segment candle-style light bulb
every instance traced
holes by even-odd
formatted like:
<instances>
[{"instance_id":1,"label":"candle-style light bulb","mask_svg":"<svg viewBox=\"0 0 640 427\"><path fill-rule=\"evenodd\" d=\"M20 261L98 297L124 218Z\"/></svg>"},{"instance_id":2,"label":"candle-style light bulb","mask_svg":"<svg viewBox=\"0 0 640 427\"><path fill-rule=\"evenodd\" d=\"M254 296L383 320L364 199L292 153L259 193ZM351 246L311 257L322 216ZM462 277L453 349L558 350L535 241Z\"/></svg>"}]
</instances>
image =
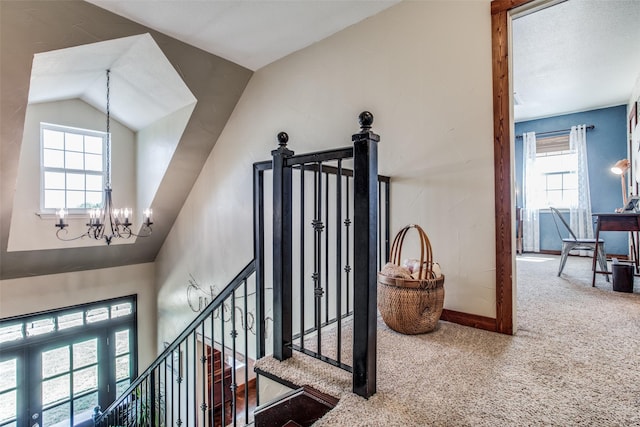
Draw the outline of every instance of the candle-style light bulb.
<instances>
[{"instance_id":1,"label":"candle-style light bulb","mask_svg":"<svg viewBox=\"0 0 640 427\"><path fill-rule=\"evenodd\" d=\"M61 228L65 226L64 219L66 215L66 210L65 212L64 208L60 208L56 213L58 218L58 224Z\"/></svg>"},{"instance_id":2,"label":"candle-style light bulb","mask_svg":"<svg viewBox=\"0 0 640 427\"><path fill-rule=\"evenodd\" d=\"M148 208L146 209L143 211L145 219L144 220L145 225L150 226L152 223L152 209Z\"/></svg>"}]
</instances>

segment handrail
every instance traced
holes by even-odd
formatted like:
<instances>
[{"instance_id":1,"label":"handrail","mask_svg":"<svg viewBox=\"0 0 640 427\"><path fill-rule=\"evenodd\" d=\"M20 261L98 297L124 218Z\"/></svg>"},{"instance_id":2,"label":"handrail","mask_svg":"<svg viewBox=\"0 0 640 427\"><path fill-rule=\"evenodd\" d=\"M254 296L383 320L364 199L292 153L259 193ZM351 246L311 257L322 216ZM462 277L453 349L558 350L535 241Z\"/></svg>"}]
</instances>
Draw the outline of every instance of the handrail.
<instances>
[{"instance_id":1,"label":"handrail","mask_svg":"<svg viewBox=\"0 0 640 427\"><path fill-rule=\"evenodd\" d=\"M107 408L101 413L99 407L95 407L94 421L96 426L101 426L110 415L118 411L121 405L126 404L126 401L137 395L141 386L145 385L144 391L148 392L145 382L151 377L153 382L154 373L165 364L166 366L168 358L172 360L171 369L175 369L173 365L173 356L178 349L194 334L198 333L199 328L204 328L204 323L211 317L215 310L224 309L224 305L230 297L235 297L235 291L247 282L248 278L256 272L256 265L255 260L251 260L229 283L193 321L175 339L151 364L142 374L138 376L122 394ZM183 376L181 372L177 383L181 382ZM247 325L245 322L245 337ZM234 312L231 316L236 316ZM153 393L157 393L154 389ZM204 363L202 359L199 360Z\"/></svg>"}]
</instances>

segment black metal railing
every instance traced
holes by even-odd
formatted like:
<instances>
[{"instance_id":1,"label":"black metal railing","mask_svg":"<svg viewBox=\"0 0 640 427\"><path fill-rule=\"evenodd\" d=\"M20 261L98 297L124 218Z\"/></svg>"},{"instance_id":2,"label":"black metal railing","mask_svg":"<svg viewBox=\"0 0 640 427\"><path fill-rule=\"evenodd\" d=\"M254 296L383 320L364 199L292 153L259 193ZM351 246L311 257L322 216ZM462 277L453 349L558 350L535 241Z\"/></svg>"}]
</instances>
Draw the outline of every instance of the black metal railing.
<instances>
[{"instance_id":1,"label":"black metal railing","mask_svg":"<svg viewBox=\"0 0 640 427\"><path fill-rule=\"evenodd\" d=\"M96 426L187 426L203 425L208 426L245 425L252 421L253 414L249 404L251 392L255 395L253 366L259 346L257 342L264 338L264 320L260 321L257 301L260 297L256 289L255 274L255 262L251 261L162 353L103 413L97 407L94 419Z\"/></svg>"},{"instance_id":2,"label":"black metal railing","mask_svg":"<svg viewBox=\"0 0 640 427\"><path fill-rule=\"evenodd\" d=\"M282 131L278 136L279 148L272 152L273 160L254 164L254 226L257 287L263 290L268 276L273 278L273 305L265 308L273 313L273 356L281 361L290 357L294 349L353 373L353 392L368 397L375 393L376 333L376 273L389 255L389 178L377 174L377 144L380 137L371 131L373 116L366 112L360 115L361 131L352 137L354 146L298 155L287 148L288 136ZM344 360L342 348L348 345L353 355L352 360ZM346 321L353 336L350 342L343 341ZM265 259L273 259L273 269L270 273L265 265ZM272 174L272 186L265 185L265 173ZM328 347L324 339L327 334L330 338ZM272 217L272 221L265 222L265 217ZM274 240L265 243L271 235ZM264 203L272 198L273 204Z\"/></svg>"},{"instance_id":3,"label":"black metal railing","mask_svg":"<svg viewBox=\"0 0 640 427\"><path fill-rule=\"evenodd\" d=\"M273 161L254 163L254 258L129 387L103 413L96 407L95 426L210 426L245 425L253 420L251 401L256 401L254 361L266 355L268 346L272 346L274 357L284 360L296 349L353 373L353 392L366 397L373 395L376 389L376 273L389 254L389 178L377 175L377 144L380 137L371 131L372 115L366 112L360 115L361 131L351 137L354 146L296 156L286 146L288 138L284 132L278 135L280 147L272 152ZM347 361L342 354L344 322L351 322L353 337L349 344L354 357ZM333 349L327 349L322 337L332 333L335 338ZM272 173L273 186L265 186L265 173ZM265 192L272 191L273 204L265 203ZM274 236L270 245L265 244L265 236ZM266 277L273 277L272 285L267 285ZM298 302L293 306L294 292Z\"/></svg>"}]
</instances>

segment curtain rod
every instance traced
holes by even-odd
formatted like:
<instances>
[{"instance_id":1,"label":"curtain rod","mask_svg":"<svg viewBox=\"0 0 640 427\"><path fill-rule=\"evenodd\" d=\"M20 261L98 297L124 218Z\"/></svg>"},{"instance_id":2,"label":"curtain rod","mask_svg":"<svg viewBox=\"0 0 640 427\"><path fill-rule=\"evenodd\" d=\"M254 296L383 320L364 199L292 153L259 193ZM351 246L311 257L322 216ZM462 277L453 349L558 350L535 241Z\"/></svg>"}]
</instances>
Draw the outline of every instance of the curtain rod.
<instances>
[{"instance_id":1,"label":"curtain rod","mask_svg":"<svg viewBox=\"0 0 640 427\"><path fill-rule=\"evenodd\" d=\"M569 129L565 129L549 131L536 133L536 137L540 135L545 135L557 133L569 132L571 131L570 127ZM588 125L587 127L586 125L586 130L593 130L595 127L595 125ZM522 135L517 135L516 138L521 138L524 136Z\"/></svg>"}]
</instances>

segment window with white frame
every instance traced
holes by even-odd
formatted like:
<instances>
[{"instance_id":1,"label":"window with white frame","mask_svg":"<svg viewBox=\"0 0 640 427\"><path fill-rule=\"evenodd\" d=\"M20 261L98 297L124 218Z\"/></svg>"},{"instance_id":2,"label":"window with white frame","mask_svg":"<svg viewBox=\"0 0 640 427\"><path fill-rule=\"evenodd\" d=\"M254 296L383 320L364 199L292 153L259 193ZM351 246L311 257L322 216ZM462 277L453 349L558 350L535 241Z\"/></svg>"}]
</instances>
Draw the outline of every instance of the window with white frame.
<instances>
[{"instance_id":1,"label":"window with white frame","mask_svg":"<svg viewBox=\"0 0 640 427\"><path fill-rule=\"evenodd\" d=\"M103 204L103 193L105 180L106 160L105 150L107 134L103 132L41 123L41 211L50 212L62 208L70 212L84 211L90 208L100 208Z\"/></svg>"},{"instance_id":2,"label":"window with white frame","mask_svg":"<svg viewBox=\"0 0 640 427\"><path fill-rule=\"evenodd\" d=\"M569 135L558 136L536 139L536 160L535 164L536 174L539 180L537 187L539 189L538 208L547 208L551 206L559 208L567 208L578 205L577 153L570 151Z\"/></svg>"}]
</instances>

